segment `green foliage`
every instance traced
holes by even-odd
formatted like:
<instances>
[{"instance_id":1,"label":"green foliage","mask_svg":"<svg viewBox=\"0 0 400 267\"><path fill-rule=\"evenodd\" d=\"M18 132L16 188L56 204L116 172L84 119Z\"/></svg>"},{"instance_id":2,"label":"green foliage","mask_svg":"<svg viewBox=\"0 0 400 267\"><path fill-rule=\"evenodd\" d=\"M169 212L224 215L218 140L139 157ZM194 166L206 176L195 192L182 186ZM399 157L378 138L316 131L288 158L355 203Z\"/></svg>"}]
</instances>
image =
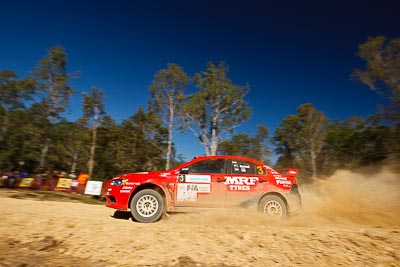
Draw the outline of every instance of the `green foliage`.
<instances>
[{"instance_id":1,"label":"green foliage","mask_svg":"<svg viewBox=\"0 0 400 267\"><path fill-rule=\"evenodd\" d=\"M64 112L69 103L69 99L74 93L73 88L68 85L68 79L69 77L66 70L67 60L67 56L64 50L61 46L56 46L50 50L47 56L40 60L32 71L36 85L35 95L38 100L32 107L34 109L37 116L43 116L38 120L42 123L44 121L44 130L42 138L43 141L41 149L40 162L40 167L43 167L45 164L47 153L49 149L51 141L51 126L60 119L60 113Z\"/></svg>"},{"instance_id":2,"label":"green foliage","mask_svg":"<svg viewBox=\"0 0 400 267\"><path fill-rule=\"evenodd\" d=\"M184 94L188 87L190 79L181 67L176 64L168 64L168 68L159 70L155 76L149 88L150 95L149 102L148 106L150 111L156 114L161 120L168 121L173 117L169 110L174 110L174 116L178 116L181 111L179 107L183 104L185 96Z\"/></svg>"},{"instance_id":3,"label":"green foliage","mask_svg":"<svg viewBox=\"0 0 400 267\"><path fill-rule=\"evenodd\" d=\"M259 125L257 129L256 137L251 137L244 133L240 133L233 136L231 140L224 140L219 144L218 149L218 154L234 155L252 158L259 160L267 164L268 162L268 156L270 156L270 152L267 146L264 142L268 137L268 128L263 125Z\"/></svg>"},{"instance_id":4,"label":"green foliage","mask_svg":"<svg viewBox=\"0 0 400 267\"><path fill-rule=\"evenodd\" d=\"M342 122L337 122L333 123L329 126L327 136L325 140L326 144L324 152L327 156L324 163L326 172L330 173L337 169L343 168L348 169L371 165L380 165L392 154L396 148L396 140L394 137L394 129L386 125L382 125L381 120L379 116L372 116L366 119L360 118L350 118Z\"/></svg>"},{"instance_id":5,"label":"green foliage","mask_svg":"<svg viewBox=\"0 0 400 267\"><path fill-rule=\"evenodd\" d=\"M129 172L159 170L163 169L165 164L165 160L163 157L163 150L164 152L167 138L167 131L165 127L161 126L161 123L154 114L144 112L143 108L139 108L136 114L132 116L128 119L122 122L121 129L119 133L118 139L115 145L117 149L114 160L118 168L121 173Z\"/></svg>"},{"instance_id":6,"label":"green foliage","mask_svg":"<svg viewBox=\"0 0 400 267\"><path fill-rule=\"evenodd\" d=\"M69 99L75 92L73 88L68 85L69 76L66 71L67 61L67 55L61 46L54 46L49 52L47 56L40 60L32 71L36 84L36 92L40 99L40 106L44 111L49 121L52 122L59 118L59 114L65 110L69 103Z\"/></svg>"},{"instance_id":7,"label":"green foliage","mask_svg":"<svg viewBox=\"0 0 400 267\"><path fill-rule=\"evenodd\" d=\"M30 100L32 98L34 83L33 79L29 78L18 80L16 73L10 70L5 70L0 72L0 138L0 146L3 147L6 145L4 141L8 132L11 121L10 112L17 110L22 110L25 108L24 101Z\"/></svg>"},{"instance_id":8,"label":"green foliage","mask_svg":"<svg viewBox=\"0 0 400 267\"><path fill-rule=\"evenodd\" d=\"M103 105L105 97L101 90L94 88L82 95L82 117L76 122L67 121L62 116L74 91L68 84L71 75L66 72L67 56L63 48L58 46L51 49L46 57L39 61L31 77L20 78L11 70L0 70L0 170L23 168L32 173L39 165L51 170L69 171L88 170L88 162L92 162L93 170L92 179L105 180L120 173L159 170L182 163L183 159L176 150L172 141L172 131L179 126L182 131L189 130L196 136L208 155L229 154L251 157L267 163L269 152L267 144L268 128L262 125L258 126L254 138L245 133L234 134L234 129L249 118L251 110L244 98L249 92L249 86L235 85L228 76L229 68L223 61L217 66L210 62L205 70L194 75L193 82L198 91L185 95L189 78L177 64L170 64L156 74L149 89L150 93L148 112L140 107L130 118L118 123L106 112ZM388 41L383 37L370 39L360 46L359 56L367 62L365 70L356 70L352 76L389 99L390 103L385 109L385 113L363 118L352 118L342 121L329 122L322 112L317 110L309 103L299 106L296 114L287 116L275 130L275 134L271 139L279 156L276 168L296 167L300 169L300 182L311 181L311 177L328 175L340 168L349 169L370 165L383 164L390 160L396 164L400 161L399 78L399 38Z\"/></svg>"},{"instance_id":9,"label":"green foliage","mask_svg":"<svg viewBox=\"0 0 400 267\"><path fill-rule=\"evenodd\" d=\"M326 134L326 129L328 125L328 120L321 111L316 110L311 103L307 103L300 106L297 111L297 114L289 116L283 120L275 131L275 137L272 139L276 146L276 152L282 155L282 159L279 157L277 165L280 169L288 166L282 166L282 163L288 164L292 166L302 166L302 172L303 180L308 181L312 178L316 178L318 173L318 162L321 151L324 145L324 141Z\"/></svg>"},{"instance_id":10,"label":"green foliage","mask_svg":"<svg viewBox=\"0 0 400 267\"><path fill-rule=\"evenodd\" d=\"M161 69L155 76L149 89L150 93L150 97L148 106L150 111L151 112L158 116L158 117L168 129L168 143L166 151L166 162L165 169L169 169L171 164L171 160L173 152L173 135L182 119L182 107L185 97L184 93L187 89L189 82L189 78L180 66L173 64L168 64L168 69Z\"/></svg>"},{"instance_id":11,"label":"green foliage","mask_svg":"<svg viewBox=\"0 0 400 267\"><path fill-rule=\"evenodd\" d=\"M83 92L82 95L83 96L82 107L83 114L79 121L83 126L93 126L96 119L100 119L106 115L104 104L105 98L103 90L94 87L93 86L89 92Z\"/></svg>"},{"instance_id":12,"label":"green foliage","mask_svg":"<svg viewBox=\"0 0 400 267\"><path fill-rule=\"evenodd\" d=\"M32 117L28 111L20 110L16 110L9 113L10 120L8 133L5 137L0 154L0 168L9 170L18 168L20 162L24 161L26 167L36 166L38 163L38 159L40 155L40 149L36 150L36 143L38 140L36 135L35 137L35 127L32 122Z\"/></svg>"},{"instance_id":13,"label":"green foliage","mask_svg":"<svg viewBox=\"0 0 400 267\"><path fill-rule=\"evenodd\" d=\"M206 155L215 155L220 141L228 134L232 134L234 129L249 118L251 111L244 98L249 91L249 86L234 85L228 76L229 68L223 61L217 66L210 62L207 66L207 70L197 73L194 77L193 81L199 91L189 95L189 100L185 103L184 112L185 129L189 129L204 147Z\"/></svg>"},{"instance_id":14,"label":"green foliage","mask_svg":"<svg viewBox=\"0 0 400 267\"><path fill-rule=\"evenodd\" d=\"M104 100L105 100L103 91L94 87L92 87L90 92L83 92L83 100L82 104L83 114L82 118L79 120L82 125L86 125L90 120L92 123L91 127L92 129L90 151L88 163L88 174L90 178L93 173L95 153L97 138L97 128L102 118L106 115L104 107Z\"/></svg>"},{"instance_id":15,"label":"green foliage","mask_svg":"<svg viewBox=\"0 0 400 267\"><path fill-rule=\"evenodd\" d=\"M392 128L383 127L380 134L390 143L390 154L386 156L397 161L400 159L400 37L389 39L383 36L370 38L364 43L359 46L358 54L365 62L365 67L363 70L357 69L352 73L352 78L366 85L372 90L389 100L389 105L386 106L383 113L386 123L390 123L395 126Z\"/></svg>"},{"instance_id":16,"label":"green foliage","mask_svg":"<svg viewBox=\"0 0 400 267\"><path fill-rule=\"evenodd\" d=\"M390 40L382 36L370 38L364 43L359 46L358 54L366 63L365 70L356 69L351 77L366 85L372 90L387 98L390 102L390 105L386 109L385 114L388 120L400 126L400 37L394 38Z\"/></svg>"},{"instance_id":17,"label":"green foliage","mask_svg":"<svg viewBox=\"0 0 400 267\"><path fill-rule=\"evenodd\" d=\"M96 159L93 171L92 179L99 180L106 180L120 173L120 170L117 166L118 163L116 159L117 151L118 151L124 148L118 146L120 137L123 133L120 125L118 125L109 115L105 115L102 119L98 128L98 137L96 141L96 148L95 159ZM86 153L82 157L85 161L83 166L87 167L87 163L89 159L89 145L90 143L88 134L87 140L85 148ZM129 154L125 156L129 159Z\"/></svg>"},{"instance_id":18,"label":"green foliage","mask_svg":"<svg viewBox=\"0 0 400 267\"><path fill-rule=\"evenodd\" d=\"M0 72L0 106L3 112L5 111L10 111L18 109L23 109L25 106L23 101L31 98L32 90L34 85L34 81L30 78L26 78L22 80L17 80L18 77L16 73L10 70L5 70Z\"/></svg>"}]
</instances>

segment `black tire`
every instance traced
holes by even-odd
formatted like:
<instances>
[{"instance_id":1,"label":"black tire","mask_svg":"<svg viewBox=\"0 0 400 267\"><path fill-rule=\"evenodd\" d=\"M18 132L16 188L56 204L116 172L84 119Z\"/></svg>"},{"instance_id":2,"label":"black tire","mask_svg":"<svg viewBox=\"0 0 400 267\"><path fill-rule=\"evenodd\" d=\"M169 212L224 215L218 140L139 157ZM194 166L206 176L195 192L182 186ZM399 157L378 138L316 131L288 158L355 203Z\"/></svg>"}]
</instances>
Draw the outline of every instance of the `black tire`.
<instances>
[{"instance_id":1,"label":"black tire","mask_svg":"<svg viewBox=\"0 0 400 267\"><path fill-rule=\"evenodd\" d=\"M131 213L134 219L139 222L144 223L150 223L158 221L162 217L164 209L164 202L163 198L160 193L154 190L150 189L145 189L138 192L132 199L130 205Z\"/></svg>"},{"instance_id":2,"label":"black tire","mask_svg":"<svg viewBox=\"0 0 400 267\"><path fill-rule=\"evenodd\" d=\"M280 219L287 217L288 213L287 211L287 207L284 201L279 196L275 195L267 195L262 198L259 204L258 208L259 212L261 212L273 218Z\"/></svg>"}]
</instances>

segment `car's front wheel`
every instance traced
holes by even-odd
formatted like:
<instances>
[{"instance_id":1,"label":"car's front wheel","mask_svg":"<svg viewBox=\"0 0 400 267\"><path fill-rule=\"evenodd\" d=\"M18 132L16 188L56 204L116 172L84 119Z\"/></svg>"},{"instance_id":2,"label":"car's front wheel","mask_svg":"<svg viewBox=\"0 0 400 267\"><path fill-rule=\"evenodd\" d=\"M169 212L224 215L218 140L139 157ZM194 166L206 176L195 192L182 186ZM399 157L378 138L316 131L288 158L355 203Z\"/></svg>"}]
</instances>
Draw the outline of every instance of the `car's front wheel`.
<instances>
[{"instance_id":1,"label":"car's front wheel","mask_svg":"<svg viewBox=\"0 0 400 267\"><path fill-rule=\"evenodd\" d=\"M261 212L273 218L279 219L283 218L287 216L287 208L285 203L279 196L273 195L267 195L262 198L257 209Z\"/></svg>"},{"instance_id":2,"label":"car's front wheel","mask_svg":"<svg viewBox=\"0 0 400 267\"><path fill-rule=\"evenodd\" d=\"M162 216L164 209L164 202L163 198L160 193L154 190L150 189L145 189L138 192L132 199L130 205L131 212L134 219L139 222L146 223L150 223L159 220Z\"/></svg>"}]
</instances>

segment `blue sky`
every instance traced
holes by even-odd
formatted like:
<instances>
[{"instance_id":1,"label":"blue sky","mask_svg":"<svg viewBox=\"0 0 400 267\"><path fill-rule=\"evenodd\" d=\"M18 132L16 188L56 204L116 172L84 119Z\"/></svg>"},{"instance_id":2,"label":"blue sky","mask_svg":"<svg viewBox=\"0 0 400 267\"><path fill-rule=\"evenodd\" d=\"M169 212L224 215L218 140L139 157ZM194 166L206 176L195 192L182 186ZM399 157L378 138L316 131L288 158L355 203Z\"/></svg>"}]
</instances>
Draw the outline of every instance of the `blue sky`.
<instances>
[{"instance_id":1,"label":"blue sky","mask_svg":"<svg viewBox=\"0 0 400 267\"><path fill-rule=\"evenodd\" d=\"M89 90L92 85L104 90L106 98L105 106L108 113L118 121L126 119L135 113L139 105L145 107L148 99L148 88L156 72L170 63L177 63L190 75L205 69L207 62L225 61L231 68L229 76L234 83L242 85L249 84L251 89L247 99L253 110L250 120L238 128L236 133L243 132L253 135L258 124L265 124L270 130L272 136L274 128L287 116L295 113L299 105L310 102L332 120L342 120L354 115L365 117L376 112L378 105L385 104L384 99L349 78L354 69L364 64L356 55L358 46L370 37L384 35L391 38L400 36L399 1L329 1L232 1L130 1L126 0L106 1L1 1L0 8L0 70L12 69L21 77L29 75L29 71L54 45L63 45L68 55L68 72L80 71L80 77L70 82L79 94L72 98L68 118L75 121L80 115L80 93ZM205 152L190 133L174 138L178 151L188 159Z\"/></svg>"}]
</instances>

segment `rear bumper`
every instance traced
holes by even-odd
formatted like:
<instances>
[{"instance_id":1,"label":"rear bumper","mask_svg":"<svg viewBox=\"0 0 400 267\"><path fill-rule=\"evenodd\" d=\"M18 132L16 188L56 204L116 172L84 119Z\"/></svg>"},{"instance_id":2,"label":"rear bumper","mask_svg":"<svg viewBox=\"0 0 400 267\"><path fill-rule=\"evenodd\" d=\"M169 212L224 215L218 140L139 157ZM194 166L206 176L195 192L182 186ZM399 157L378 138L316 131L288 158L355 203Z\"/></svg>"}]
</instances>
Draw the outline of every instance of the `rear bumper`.
<instances>
[{"instance_id":1,"label":"rear bumper","mask_svg":"<svg viewBox=\"0 0 400 267\"><path fill-rule=\"evenodd\" d=\"M288 212L289 214L293 214L299 212L302 208L302 201L300 193L298 189L298 185L296 184L295 183L292 187L291 191L285 195L286 199L288 203Z\"/></svg>"}]
</instances>

